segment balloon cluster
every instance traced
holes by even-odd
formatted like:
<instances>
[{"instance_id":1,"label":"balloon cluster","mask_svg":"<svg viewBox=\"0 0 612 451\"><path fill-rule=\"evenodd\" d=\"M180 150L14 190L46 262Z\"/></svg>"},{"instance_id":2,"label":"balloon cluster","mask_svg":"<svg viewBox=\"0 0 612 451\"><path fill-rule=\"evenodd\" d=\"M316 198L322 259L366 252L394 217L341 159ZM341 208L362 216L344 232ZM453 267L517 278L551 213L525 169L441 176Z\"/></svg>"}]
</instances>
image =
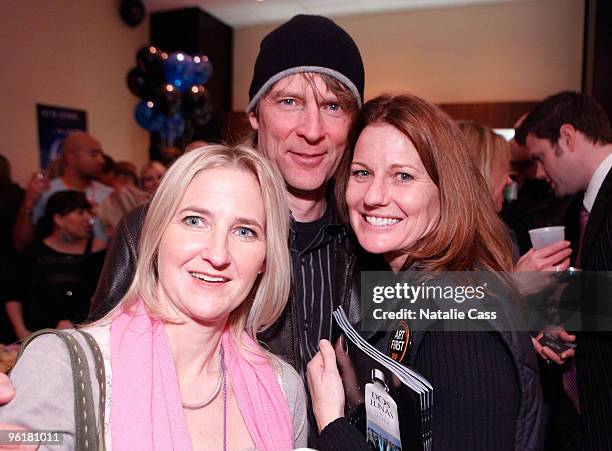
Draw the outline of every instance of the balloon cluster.
<instances>
[{"instance_id":1,"label":"balloon cluster","mask_svg":"<svg viewBox=\"0 0 612 451\"><path fill-rule=\"evenodd\" d=\"M182 136L186 128L196 129L207 124L212 119L212 110L210 96L204 85L208 82L212 74L212 65L207 56L203 55L191 56L183 52L176 52L169 54L151 45L140 49L136 54L137 67L130 70L126 79L131 92L142 99L135 108L135 118L138 124L146 130L160 133L170 146L175 139Z\"/></svg>"}]
</instances>

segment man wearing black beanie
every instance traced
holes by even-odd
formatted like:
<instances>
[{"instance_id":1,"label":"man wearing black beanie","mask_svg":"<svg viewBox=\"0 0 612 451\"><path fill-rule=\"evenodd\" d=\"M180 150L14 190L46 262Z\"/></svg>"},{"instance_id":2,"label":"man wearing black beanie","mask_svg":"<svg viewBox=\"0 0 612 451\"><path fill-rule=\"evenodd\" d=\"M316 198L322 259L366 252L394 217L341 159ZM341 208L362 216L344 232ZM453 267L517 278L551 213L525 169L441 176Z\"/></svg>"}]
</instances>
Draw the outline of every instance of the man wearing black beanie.
<instances>
[{"instance_id":1,"label":"man wearing black beanie","mask_svg":"<svg viewBox=\"0 0 612 451\"><path fill-rule=\"evenodd\" d=\"M292 219L290 242L294 288L292 296L280 321L260 338L267 342L273 352L283 357L301 373L317 350L319 340L331 336L331 311L341 303L336 297L350 253L346 230L340 223L329 194L330 183L346 147L349 130L363 102L364 70L359 50L351 37L330 19L320 16L298 15L270 32L262 41L249 91L250 99L247 111L254 132L251 144L274 162L287 183ZM100 319L120 301L133 280L137 245L145 212L143 207L129 213L119 224L92 302L89 320ZM357 306L346 303L342 306L354 318L358 317Z\"/></svg>"},{"instance_id":2,"label":"man wearing black beanie","mask_svg":"<svg viewBox=\"0 0 612 451\"><path fill-rule=\"evenodd\" d=\"M276 165L287 183L289 203L293 218L290 237L294 294L280 322L263 336L274 352L285 357L301 372L318 350L319 339L331 336L332 310L340 303L334 296L340 278L333 273L346 267L347 251L347 233L340 224L332 201L328 198L329 182L336 170L346 146L349 129L362 103L364 80L364 68L359 51L351 37L331 20L320 16L299 15L275 29L262 40L249 93L250 101L247 110L251 125L255 131L252 143ZM345 309L356 306L343 305Z\"/></svg>"}]
</instances>

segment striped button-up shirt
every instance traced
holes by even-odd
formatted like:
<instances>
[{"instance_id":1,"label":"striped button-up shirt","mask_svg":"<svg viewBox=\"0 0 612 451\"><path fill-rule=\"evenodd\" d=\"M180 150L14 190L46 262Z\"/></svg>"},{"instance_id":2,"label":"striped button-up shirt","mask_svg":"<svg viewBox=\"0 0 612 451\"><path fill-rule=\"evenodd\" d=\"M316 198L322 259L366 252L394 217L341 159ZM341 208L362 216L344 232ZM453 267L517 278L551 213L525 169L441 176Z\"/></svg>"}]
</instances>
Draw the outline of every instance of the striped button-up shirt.
<instances>
[{"instance_id":1,"label":"striped button-up shirt","mask_svg":"<svg viewBox=\"0 0 612 451\"><path fill-rule=\"evenodd\" d=\"M290 246L297 318L298 334L303 364L307 364L317 352L319 340L323 338L329 339L331 335L332 323L332 312L334 308L334 285L333 276L335 256L339 247L346 236L346 230L340 223L334 208L329 201L326 211L322 218L310 223L299 223L292 220L290 238Z\"/></svg>"}]
</instances>

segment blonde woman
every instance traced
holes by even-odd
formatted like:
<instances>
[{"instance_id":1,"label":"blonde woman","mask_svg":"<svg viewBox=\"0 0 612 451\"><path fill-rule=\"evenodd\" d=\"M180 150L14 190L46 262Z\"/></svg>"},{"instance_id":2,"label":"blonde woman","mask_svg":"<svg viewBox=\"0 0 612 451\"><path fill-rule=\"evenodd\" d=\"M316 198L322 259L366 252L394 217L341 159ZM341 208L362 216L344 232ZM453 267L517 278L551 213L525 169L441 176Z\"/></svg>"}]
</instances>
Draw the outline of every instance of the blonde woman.
<instances>
[{"instance_id":1,"label":"blonde woman","mask_svg":"<svg viewBox=\"0 0 612 451\"><path fill-rule=\"evenodd\" d=\"M166 171L166 167L158 161L153 160L142 167L140 175L141 188L146 192L152 195L160 184L162 178Z\"/></svg>"},{"instance_id":2,"label":"blonde woman","mask_svg":"<svg viewBox=\"0 0 612 451\"><path fill-rule=\"evenodd\" d=\"M307 435L304 388L300 378L291 367L263 350L254 337L272 324L281 314L288 298L290 282L287 242L289 216L283 180L262 157L249 148L214 145L197 149L181 157L168 171L152 201L143 228L135 279L121 303L103 319L83 329L94 336L104 355L107 394L105 438L107 449L232 449L285 450L305 445ZM64 449L74 446L73 389L68 354L62 342L50 334L35 340L27 349L10 376L17 392L14 401L0 409L0 422L13 423L32 429L64 430Z\"/></svg>"}]
</instances>

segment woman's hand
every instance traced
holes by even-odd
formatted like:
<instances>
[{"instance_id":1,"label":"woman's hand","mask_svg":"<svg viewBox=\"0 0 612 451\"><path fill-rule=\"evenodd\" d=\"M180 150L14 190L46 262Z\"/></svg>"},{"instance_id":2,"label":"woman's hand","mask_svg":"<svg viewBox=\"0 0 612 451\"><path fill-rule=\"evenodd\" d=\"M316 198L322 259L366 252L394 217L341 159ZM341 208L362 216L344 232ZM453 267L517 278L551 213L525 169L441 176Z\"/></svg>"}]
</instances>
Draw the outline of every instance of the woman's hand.
<instances>
[{"instance_id":1,"label":"woman's hand","mask_svg":"<svg viewBox=\"0 0 612 451\"><path fill-rule=\"evenodd\" d=\"M525 295L537 293L547 288L556 281L553 273L567 270L570 265L569 257L572 251L570 247L570 242L563 240L536 250L532 248L519 259L515 268L514 277L522 291Z\"/></svg>"},{"instance_id":2,"label":"woman's hand","mask_svg":"<svg viewBox=\"0 0 612 451\"><path fill-rule=\"evenodd\" d=\"M537 250L531 249L521 257L517 263L515 271L554 271L558 272L567 270L570 264L569 257L572 252L569 241L563 240L544 247Z\"/></svg>"},{"instance_id":3,"label":"woman's hand","mask_svg":"<svg viewBox=\"0 0 612 451\"><path fill-rule=\"evenodd\" d=\"M307 381L312 401L314 414L316 419L319 431L320 432L330 423L339 418L344 416L345 395L341 377L338 371L334 349L328 340L321 340L319 344L319 351L308 364L307 369Z\"/></svg>"}]
</instances>

